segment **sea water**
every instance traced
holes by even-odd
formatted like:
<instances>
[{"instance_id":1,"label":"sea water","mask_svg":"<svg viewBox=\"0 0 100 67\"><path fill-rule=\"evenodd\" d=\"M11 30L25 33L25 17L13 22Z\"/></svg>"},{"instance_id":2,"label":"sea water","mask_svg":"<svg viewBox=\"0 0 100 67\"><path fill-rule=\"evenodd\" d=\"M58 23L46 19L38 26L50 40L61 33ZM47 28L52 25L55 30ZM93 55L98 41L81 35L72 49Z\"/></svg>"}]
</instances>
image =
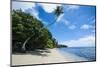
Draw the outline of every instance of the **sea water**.
<instances>
[{"instance_id":1,"label":"sea water","mask_svg":"<svg viewBox=\"0 0 100 67\"><path fill-rule=\"evenodd\" d=\"M95 49L97 48L93 47L69 47L67 48L59 48L60 51L64 53L67 53L65 52L69 53L68 52L71 53L72 53L78 56L86 58L88 61L95 61L96 59L96 53Z\"/></svg>"}]
</instances>

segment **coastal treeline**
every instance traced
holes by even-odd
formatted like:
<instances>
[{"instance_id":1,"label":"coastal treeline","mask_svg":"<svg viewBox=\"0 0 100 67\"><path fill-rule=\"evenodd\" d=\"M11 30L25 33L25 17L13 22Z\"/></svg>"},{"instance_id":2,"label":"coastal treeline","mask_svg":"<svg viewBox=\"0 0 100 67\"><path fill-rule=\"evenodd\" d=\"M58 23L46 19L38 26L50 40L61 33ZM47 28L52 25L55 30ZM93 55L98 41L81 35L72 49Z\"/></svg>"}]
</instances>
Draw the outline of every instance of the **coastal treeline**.
<instances>
[{"instance_id":1,"label":"coastal treeline","mask_svg":"<svg viewBox=\"0 0 100 67\"><path fill-rule=\"evenodd\" d=\"M12 51L15 52L20 52L26 50L24 51L28 50L43 49L48 48L52 48L57 47L57 42L55 38L54 39L50 31L45 27L44 28L44 24L40 21L28 13L23 12L21 9L19 10L13 10L12 13Z\"/></svg>"},{"instance_id":2,"label":"coastal treeline","mask_svg":"<svg viewBox=\"0 0 100 67\"><path fill-rule=\"evenodd\" d=\"M61 6L57 6L55 10L54 8L53 14L54 12L55 20L46 26L44 25L42 21L39 20L33 16L29 13L23 12L21 9L17 10L12 10L12 52L22 52L29 51L37 49L53 48L56 48L54 47L58 48L63 47L67 47L63 45L58 45L58 44L57 40L53 37L51 33L48 29L47 27L53 25L56 21L58 17L62 14L63 14L63 7Z\"/></svg>"}]
</instances>

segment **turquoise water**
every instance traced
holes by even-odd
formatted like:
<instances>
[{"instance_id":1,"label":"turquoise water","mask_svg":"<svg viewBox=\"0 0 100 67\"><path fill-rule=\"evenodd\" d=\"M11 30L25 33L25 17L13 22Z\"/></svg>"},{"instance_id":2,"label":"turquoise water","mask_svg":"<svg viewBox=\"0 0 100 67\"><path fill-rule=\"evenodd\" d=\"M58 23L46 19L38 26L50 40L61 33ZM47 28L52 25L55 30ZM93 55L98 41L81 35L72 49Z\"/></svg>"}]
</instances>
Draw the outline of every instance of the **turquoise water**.
<instances>
[{"instance_id":1,"label":"turquoise water","mask_svg":"<svg viewBox=\"0 0 100 67\"><path fill-rule=\"evenodd\" d=\"M96 53L95 49L97 48L93 47L69 47L67 48L59 48L60 52L65 53L67 52L72 53L78 56L86 58L88 61L95 61L96 59Z\"/></svg>"}]
</instances>

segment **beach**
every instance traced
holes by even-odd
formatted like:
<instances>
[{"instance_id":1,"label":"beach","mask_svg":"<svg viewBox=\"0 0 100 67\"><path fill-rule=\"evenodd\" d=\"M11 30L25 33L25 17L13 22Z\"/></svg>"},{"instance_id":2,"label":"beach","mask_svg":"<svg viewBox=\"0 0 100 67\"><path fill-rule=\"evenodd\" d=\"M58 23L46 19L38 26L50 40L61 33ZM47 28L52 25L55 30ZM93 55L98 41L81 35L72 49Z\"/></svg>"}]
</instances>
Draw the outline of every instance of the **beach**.
<instances>
[{"instance_id":1,"label":"beach","mask_svg":"<svg viewBox=\"0 0 100 67\"><path fill-rule=\"evenodd\" d=\"M88 61L88 60L82 57L77 56L74 54L70 53L66 53L66 56L61 53L57 48L52 48L54 49L39 50L33 51L29 53L28 51L26 54L19 54L21 53L16 54L12 54L12 66L17 65L24 65L37 64L41 64L54 63L70 62L75 62L84 61Z\"/></svg>"}]
</instances>

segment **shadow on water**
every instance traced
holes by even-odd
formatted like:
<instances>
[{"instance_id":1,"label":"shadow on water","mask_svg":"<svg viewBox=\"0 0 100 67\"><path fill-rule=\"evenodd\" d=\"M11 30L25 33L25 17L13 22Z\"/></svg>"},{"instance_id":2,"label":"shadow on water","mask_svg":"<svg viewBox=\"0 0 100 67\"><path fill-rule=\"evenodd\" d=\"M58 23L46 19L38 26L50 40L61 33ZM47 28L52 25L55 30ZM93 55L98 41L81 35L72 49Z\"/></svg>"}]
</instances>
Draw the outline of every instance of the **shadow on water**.
<instances>
[{"instance_id":1,"label":"shadow on water","mask_svg":"<svg viewBox=\"0 0 100 67\"><path fill-rule=\"evenodd\" d=\"M46 49L44 50L36 49L38 50L30 51L26 51L25 53L17 52L12 54L15 55L31 55L44 56L48 56L48 53L51 53L50 50Z\"/></svg>"}]
</instances>

